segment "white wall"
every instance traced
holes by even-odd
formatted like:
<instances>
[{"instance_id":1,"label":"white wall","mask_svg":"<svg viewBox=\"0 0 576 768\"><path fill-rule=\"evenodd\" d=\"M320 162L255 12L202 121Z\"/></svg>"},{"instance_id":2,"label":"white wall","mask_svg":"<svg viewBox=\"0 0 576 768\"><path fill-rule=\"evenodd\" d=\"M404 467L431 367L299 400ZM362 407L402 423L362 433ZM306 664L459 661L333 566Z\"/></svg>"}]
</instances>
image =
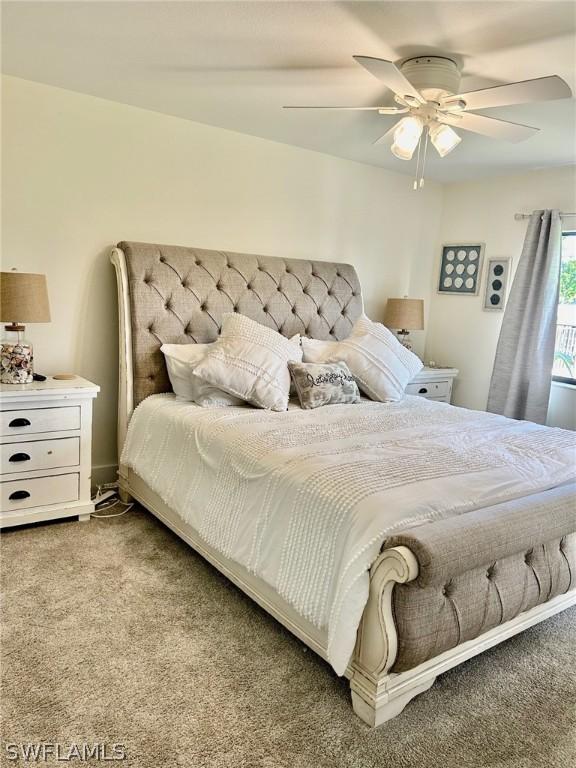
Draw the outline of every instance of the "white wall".
<instances>
[{"instance_id":1,"label":"white wall","mask_svg":"<svg viewBox=\"0 0 576 768\"><path fill-rule=\"evenodd\" d=\"M3 80L3 201L2 266L47 273L53 322L30 327L28 335L36 346L36 368L42 372L73 371L99 383L102 389L95 410L94 465L107 467L116 462L115 433L117 358L117 322L115 284L108 254L111 245L123 239L226 249L280 256L348 261L356 264L365 293L367 311L376 319L381 317L387 296L409 295L428 299L442 203L442 188L430 182L423 193L413 194L410 178L379 169L7 76ZM424 336L415 334L416 350L423 350Z\"/></svg>"},{"instance_id":2,"label":"white wall","mask_svg":"<svg viewBox=\"0 0 576 768\"><path fill-rule=\"evenodd\" d=\"M485 258L511 256L515 271L522 248L527 222L514 220L515 212L530 212L535 209L554 208L569 212L576 212L576 168L563 167L552 170L540 170L525 174L445 185L440 242L479 241L486 243ZM485 409L496 347L503 313L483 311L484 279L477 297L436 294L441 249L439 245L436 255L425 358L453 365L461 371L455 386L455 403L477 409ZM575 428L576 424L576 390L553 386L548 423ZM576 227L576 220L566 221Z\"/></svg>"}]
</instances>

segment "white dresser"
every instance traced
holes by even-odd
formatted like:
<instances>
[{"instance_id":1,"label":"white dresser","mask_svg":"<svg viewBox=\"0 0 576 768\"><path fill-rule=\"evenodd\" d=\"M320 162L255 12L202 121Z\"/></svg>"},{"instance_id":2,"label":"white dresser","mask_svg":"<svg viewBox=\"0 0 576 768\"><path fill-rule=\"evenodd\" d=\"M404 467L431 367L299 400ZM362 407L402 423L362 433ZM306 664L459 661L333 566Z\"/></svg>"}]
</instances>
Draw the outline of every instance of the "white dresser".
<instances>
[{"instance_id":1,"label":"white dresser","mask_svg":"<svg viewBox=\"0 0 576 768\"><path fill-rule=\"evenodd\" d=\"M91 458L92 402L99 391L99 386L79 377L60 382L50 378L43 382L20 385L0 385L1 451L1 483L0 528L51 519L76 516L81 520L88 520L94 508L91 498Z\"/></svg>"},{"instance_id":2,"label":"white dresser","mask_svg":"<svg viewBox=\"0 0 576 768\"><path fill-rule=\"evenodd\" d=\"M424 367L420 373L410 382L406 388L406 393L412 395L418 395L426 398L448 403L452 402L451 401L453 382L459 372L456 368L434 368Z\"/></svg>"}]
</instances>

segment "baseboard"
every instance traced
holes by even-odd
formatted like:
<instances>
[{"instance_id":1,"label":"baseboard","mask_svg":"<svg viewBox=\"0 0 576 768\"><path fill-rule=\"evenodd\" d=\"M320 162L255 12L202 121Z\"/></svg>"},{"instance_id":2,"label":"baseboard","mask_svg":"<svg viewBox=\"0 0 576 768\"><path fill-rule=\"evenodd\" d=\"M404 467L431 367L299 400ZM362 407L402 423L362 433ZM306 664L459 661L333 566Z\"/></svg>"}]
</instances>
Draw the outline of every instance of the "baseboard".
<instances>
[{"instance_id":1,"label":"baseboard","mask_svg":"<svg viewBox=\"0 0 576 768\"><path fill-rule=\"evenodd\" d=\"M92 485L93 487L107 483L115 482L117 480L118 464L109 464L107 465L98 465L92 467Z\"/></svg>"}]
</instances>

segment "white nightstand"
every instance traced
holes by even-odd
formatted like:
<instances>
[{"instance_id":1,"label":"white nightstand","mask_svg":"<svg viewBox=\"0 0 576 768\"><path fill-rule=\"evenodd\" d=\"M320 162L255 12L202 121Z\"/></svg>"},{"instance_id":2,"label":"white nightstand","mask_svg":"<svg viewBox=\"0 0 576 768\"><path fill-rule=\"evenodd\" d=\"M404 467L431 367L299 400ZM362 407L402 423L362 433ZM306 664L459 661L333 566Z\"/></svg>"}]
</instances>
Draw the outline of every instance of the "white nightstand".
<instances>
[{"instance_id":1,"label":"white nightstand","mask_svg":"<svg viewBox=\"0 0 576 768\"><path fill-rule=\"evenodd\" d=\"M443 402L450 403L453 383L459 372L456 368L434 368L424 367L420 373L410 382L406 388L406 393L412 395L418 395L425 398Z\"/></svg>"},{"instance_id":2,"label":"white nightstand","mask_svg":"<svg viewBox=\"0 0 576 768\"><path fill-rule=\"evenodd\" d=\"M0 385L1 453L1 479L0 528L51 519L77 516L81 520L88 520L94 508L91 498L91 455L92 401L99 391L99 386L79 377L65 381L57 381L49 377L46 381L20 385Z\"/></svg>"}]
</instances>

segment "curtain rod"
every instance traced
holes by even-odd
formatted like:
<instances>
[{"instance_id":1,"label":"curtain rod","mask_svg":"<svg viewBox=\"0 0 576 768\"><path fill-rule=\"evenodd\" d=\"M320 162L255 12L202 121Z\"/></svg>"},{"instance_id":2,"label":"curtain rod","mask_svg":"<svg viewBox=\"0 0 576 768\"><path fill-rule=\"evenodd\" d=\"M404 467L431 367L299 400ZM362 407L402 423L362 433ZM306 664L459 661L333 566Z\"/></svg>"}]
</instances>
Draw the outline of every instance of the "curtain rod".
<instances>
[{"instance_id":1,"label":"curtain rod","mask_svg":"<svg viewBox=\"0 0 576 768\"><path fill-rule=\"evenodd\" d=\"M522 213L515 213L514 217L517 221L521 220L530 219L532 214ZM576 213L568 212L561 212L560 215L562 217L576 217Z\"/></svg>"}]
</instances>

